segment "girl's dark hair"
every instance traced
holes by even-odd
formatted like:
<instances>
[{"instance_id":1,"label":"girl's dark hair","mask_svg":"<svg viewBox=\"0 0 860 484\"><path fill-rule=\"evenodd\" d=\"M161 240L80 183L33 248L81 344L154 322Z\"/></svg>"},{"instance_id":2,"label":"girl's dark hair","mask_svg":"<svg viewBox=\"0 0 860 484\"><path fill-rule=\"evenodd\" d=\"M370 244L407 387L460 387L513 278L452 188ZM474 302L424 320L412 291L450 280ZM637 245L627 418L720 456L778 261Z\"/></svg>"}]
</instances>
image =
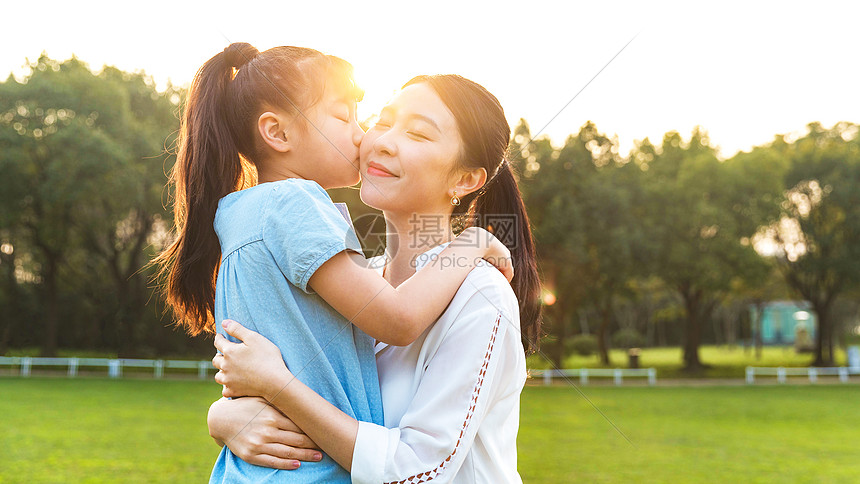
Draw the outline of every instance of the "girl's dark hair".
<instances>
[{"instance_id":1,"label":"girl's dark hair","mask_svg":"<svg viewBox=\"0 0 860 484\"><path fill-rule=\"evenodd\" d=\"M455 118L462 143L459 161L460 167L467 170L484 168L490 177L482 188L461 198L461 204L454 208L453 215L493 232L510 250L515 265L514 278L511 283L519 303L522 342L527 353L538 350L541 323L540 286L536 262L535 247L525 206L507 155L511 132L499 100L480 85L457 75L417 76L403 86L425 83L436 92Z\"/></svg>"},{"instance_id":2,"label":"girl's dark hair","mask_svg":"<svg viewBox=\"0 0 860 484\"><path fill-rule=\"evenodd\" d=\"M260 52L248 43L234 43L205 63L197 72L189 89L182 119L177 158L169 180L173 187L174 241L154 259L166 301L173 310L178 322L192 335L213 331L215 282L220 260L220 246L213 224L219 200L230 193L256 184L256 164L264 154L265 145L257 131L257 119L265 110L275 110L303 118L302 112L322 98L328 82L360 100L361 94L354 85L351 65L344 60L306 48L283 46Z\"/></svg>"}]
</instances>

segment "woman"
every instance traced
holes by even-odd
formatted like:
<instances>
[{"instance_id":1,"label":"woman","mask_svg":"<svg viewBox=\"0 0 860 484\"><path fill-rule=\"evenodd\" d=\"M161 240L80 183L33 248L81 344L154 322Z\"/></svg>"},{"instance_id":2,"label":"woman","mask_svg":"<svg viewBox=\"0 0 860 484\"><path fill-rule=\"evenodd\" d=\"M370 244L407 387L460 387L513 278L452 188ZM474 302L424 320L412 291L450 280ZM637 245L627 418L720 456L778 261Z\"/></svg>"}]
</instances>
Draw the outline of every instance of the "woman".
<instances>
[{"instance_id":1,"label":"woman","mask_svg":"<svg viewBox=\"0 0 860 484\"><path fill-rule=\"evenodd\" d=\"M482 263L471 272L440 319L410 346L398 347L378 343L375 348L386 427L352 420L306 387L287 370L275 345L232 321L224 329L245 343L235 344L218 335L216 345L222 354L212 360L220 370L215 379L225 386L224 396L260 395L290 419L252 399L220 400L210 410L210 433L251 463L295 469L291 455L313 460L313 442L351 473L353 482L521 482L516 470L516 443L520 395L526 376L524 350L531 351L539 333L538 280L528 219L509 163L504 159L511 133L498 100L481 86L457 75L415 77L383 110L376 125L367 132L361 144L362 201L384 212L387 232L386 260L382 273L395 287L436 257L454 236L453 225L462 221L492 230L509 247L516 268L511 286L494 267ZM254 422L257 413L266 418Z\"/></svg>"}]
</instances>

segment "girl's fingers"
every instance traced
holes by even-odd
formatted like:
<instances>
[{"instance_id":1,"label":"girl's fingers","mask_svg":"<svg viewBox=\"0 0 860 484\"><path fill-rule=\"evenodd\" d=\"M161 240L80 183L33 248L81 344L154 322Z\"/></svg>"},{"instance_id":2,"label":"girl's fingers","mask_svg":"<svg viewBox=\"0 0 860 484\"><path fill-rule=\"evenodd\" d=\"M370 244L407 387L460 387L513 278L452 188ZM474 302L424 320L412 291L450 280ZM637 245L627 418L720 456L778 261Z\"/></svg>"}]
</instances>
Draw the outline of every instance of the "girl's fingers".
<instances>
[{"instance_id":1,"label":"girl's fingers","mask_svg":"<svg viewBox=\"0 0 860 484\"><path fill-rule=\"evenodd\" d=\"M316 462L322 459L322 454L319 450L307 449L299 449L286 445L275 443L262 445L260 450L263 454L275 457L285 461L296 460L308 462Z\"/></svg>"},{"instance_id":2,"label":"girl's fingers","mask_svg":"<svg viewBox=\"0 0 860 484\"><path fill-rule=\"evenodd\" d=\"M312 449L319 450L319 448L306 434L299 432L277 430L273 432L271 435L273 442L290 446L295 448L306 449Z\"/></svg>"},{"instance_id":3,"label":"girl's fingers","mask_svg":"<svg viewBox=\"0 0 860 484\"><path fill-rule=\"evenodd\" d=\"M278 414L282 417L277 420L276 424L279 429L285 431L299 433L304 433L293 421L286 417L278 411Z\"/></svg>"},{"instance_id":4,"label":"girl's fingers","mask_svg":"<svg viewBox=\"0 0 860 484\"><path fill-rule=\"evenodd\" d=\"M271 441L285 444L299 448L314 449L320 450L320 447L312 440L291 420L272 407L277 413L276 419L271 423L277 427L271 434Z\"/></svg>"},{"instance_id":5,"label":"girl's fingers","mask_svg":"<svg viewBox=\"0 0 860 484\"><path fill-rule=\"evenodd\" d=\"M294 459L289 459L267 454L256 454L254 455L245 457L242 459L251 464L269 468L285 470L293 470L298 469L301 465L301 461Z\"/></svg>"},{"instance_id":6,"label":"girl's fingers","mask_svg":"<svg viewBox=\"0 0 860 484\"><path fill-rule=\"evenodd\" d=\"M226 345L231 344L224 336L219 333L215 335L213 343L215 347L219 352L219 353L223 353Z\"/></svg>"}]
</instances>

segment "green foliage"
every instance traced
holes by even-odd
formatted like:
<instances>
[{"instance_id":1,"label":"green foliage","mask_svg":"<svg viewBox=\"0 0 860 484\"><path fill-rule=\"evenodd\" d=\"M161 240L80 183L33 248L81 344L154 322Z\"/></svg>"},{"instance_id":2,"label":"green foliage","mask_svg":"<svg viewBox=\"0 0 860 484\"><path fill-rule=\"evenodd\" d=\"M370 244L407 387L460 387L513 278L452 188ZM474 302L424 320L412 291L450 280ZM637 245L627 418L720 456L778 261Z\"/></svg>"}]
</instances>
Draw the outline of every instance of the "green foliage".
<instances>
[{"instance_id":1,"label":"green foliage","mask_svg":"<svg viewBox=\"0 0 860 484\"><path fill-rule=\"evenodd\" d=\"M589 356L595 353L597 349L597 339L594 335L588 334L581 334L573 337L567 341L568 352L569 351L582 356Z\"/></svg>"},{"instance_id":2,"label":"green foliage","mask_svg":"<svg viewBox=\"0 0 860 484\"><path fill-rule=\"evenodd\" d=\"M645 345L645 339L639 332L631 328L624 328L615 332L612 336L613 345L618 348L622 348L626 349L633 348L640 348Z\"/></svg>"},{"instance_id":3,"label":"green foliage","mask_svg":"<svg viewBox=\"0 0 860 484\"><path fill-rule=\"evenodd\" d=\"M811 301L822 328L816 351L818 365L832 361L833 340L846 316L833 308L839 300L856 301L860 292L860 145L857 125L842 122L829 129L810 123L808 134L794 141L780 136L772 143L722 160L703 129L696 129L687 141L677 132L668 132L658 144L644 138L626 157L619 154L617 140L588 122L556 148L544 137L532 141L527 123L520 121L510 148L534 231L544 288L557 299L545 308L545 353L559 366L570 353L569 335L593 332L602 365L612 364L608 335L627 327L641 334L647 344L684 344L683 361L691 370L701 366L698 348L704 342L734 341L732 334L750 338L753 329L741 319L748 304L796 296ZM11 77L0 84L0 240L0 355L12 347L41 347L43 353L52 354L61 340L64 346L137 357L191 351L204 356L211 350L205 339L191 342L170 328L148 283L153 271L145 264L167 239L172 215L164 210L166 178L183 91L172 86L160 92L148 76L106 67L97 75L75 58L61 62L42 56L21 83ZM357 189L332 190L333 199L348 203L368 256L379 254L384 245L381 215L360 202ZM763 257L755 251L764 239L776 247L776 257ZM615 346L629 344L612 337Z\"/></svg>"},{"instance_id":4,"label":"green foliage","mask_svg":"<svg viewBox=\"0 0 860 484\"><path fill-rule=\"evenodd\" d=\"M789 161L790 167L784 175L785 192L779 203L780 212L771 218L771 224L763 229L760 235L772 241L777 247L776 260L787 282L797 294L811 303L818 317L820 331L816 346L816 365L830 365L833 360L833 339L835 322L831 319L833 305L840 295L860 286L860 138L857 124L839 123L827 130L817 123L811 123L807 135L790 144L779 138L768 149Z\"/></svg>"},{"instance_id":5,"label":"green foliage","mask_svg":"<svg viewBox=\"0 0 860 484\"><path fill-rule=\"evenodd\" d=\"M610 322L608 314L616 298L631 294L628 281L643 274L650 248L639 213L643 193L638 179L639 171L618 155L617 141L600 133L592 123L585 124L577 134L569 137L561 149L556 150L544 138L529 143L528 126L522 121L517 129L512 148L524 158L521 186L537 240L539 261L547 284L558 292L558 300L551 316L555 316L555 331L559 333L562 348L570 313L585 305L593 305L603 316L597 331L598 348L605 359L607 351L604 343Z\"/></svg>"},{"instance_id":6,"label":"green foliage","mask_svg":"<svg viewBox=\"0 0 860 484\"><path fill-rule=\"evenodd\" d=\"M697 128L687 143L675 132L667 133L659 149L643 142L631 155L645 173L648 210L642 215L647 219L648 233L655 244L656 252L651 271L670 287L675 289L683 300L685 313L684 360L687 367L694 370L701 366L698 353L703 323L710 318L717 304L739 279L758 284L768 276L768 266L748 241L775 210L775 202L782 188L777 176L782 166L779 159L755 152L720 161L706 134Z\"/></svg>"},{"instance_id":7,"label":"green foliage","mask_svg":"<svg viewBox=\"0 0 860 484\"><path fill-rule=\"evenodd\" d=\"M625 158L618 155L616 141L600 134L592 123L588 123L556 150L544 138L529 143L528 126L521 121L513 148L523 156L521 185L534 227L545 283L558 293L558 301L548 314L551 330L559 339L561 348L575 312L591 311L598 317L598 346L604 363L608 363L608 350L603 344L611 327L617 324L616 301L622 299L646 306L644 317L657 321L680 306L683 323L686 365L694 370L701 365L698 354L704 325L722 299L739 287L756 287L773 277L772 266L756 253L751 240L759 228L778 212L777 204L782 188L780 176L787 168L784 158L762 148L721 162L704 131L697 129L686 143L677 132L667 133L659 147L645 139ZM650 306L648 293L666 288L677 292L682 304L667 300L658 307ZM639 282L655 277L663 284L659 289ZM562 360L556 351L555 362Z\"/></svg>"},{"instance_id":8,"label":"green foliage","mask_svg":"<svg viewBox=\"0 0 860 484\"><path fill-rule=\"evenodd\" d=\"M170 161L166 148L171 145L179 124L176 116L182 91L170 86L164 91L157 91L151 78L106 67L98 75L74 58L61 63L42 55L22 83L11 77L0 85L0 169L5 174L0 183L0 241L9 249L0 263L5 293L28 294L40 304L5 321L9 330L0 331L1 343L32 344L32 334L39 335L44 354L54 354L61 338L65 345L117 349L123 356L156 352L158 344L175 345L156 307L146 305L150 295L147 285L151 272L143 266L165 237L164 229L172 216L163 209L162 196ZM153 337L160 333L167 338Z\"/></svg>"}]
</instances>

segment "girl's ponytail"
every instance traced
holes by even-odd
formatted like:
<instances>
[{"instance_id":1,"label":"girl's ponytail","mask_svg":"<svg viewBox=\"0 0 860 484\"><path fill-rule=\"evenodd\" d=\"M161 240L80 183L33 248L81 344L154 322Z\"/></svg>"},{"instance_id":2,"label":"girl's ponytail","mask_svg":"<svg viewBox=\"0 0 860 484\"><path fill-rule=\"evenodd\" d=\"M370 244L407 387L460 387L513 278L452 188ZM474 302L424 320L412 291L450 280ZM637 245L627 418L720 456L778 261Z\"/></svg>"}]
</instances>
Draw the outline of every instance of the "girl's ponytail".
<instances>
[{"instance_id":1,"label":"girl's ponytail","mask_svg":"<svg viewBox=\"0 0 860 484\"><path fill-rule=\"evenodd\" d=\"M474 203L473 211L475 223L493 233L509 248L514 262L514 277L511 284L519 303L522 342L527 353L537 351L540 338L540 282L538 274L534 242L525 206L509 161L504 160L498 168L497 172L477 194Z\"/></svg>"},{"instance_id":2,"label":"girl's ponytail","mask_svg":"<svg viewBox=\"0 0 860 484\"><path fill-rule=\"evenodd\" d=\"M258 50L246 43L234 43L205 63L196 74L188 92L181 128L177 158L170 177L174 188L174 208L175 240L154 260L160 267L159 273L167 303L172 307L179 323L192 335L212 330L214 309L215 279L220 260L220 245L213 225L218 202L224 196L253 183L253 171L248 162L240 157L231 117L237 107L231 87L235 69L240 68L257 56Z\"/></svg>"}]
</instances>

